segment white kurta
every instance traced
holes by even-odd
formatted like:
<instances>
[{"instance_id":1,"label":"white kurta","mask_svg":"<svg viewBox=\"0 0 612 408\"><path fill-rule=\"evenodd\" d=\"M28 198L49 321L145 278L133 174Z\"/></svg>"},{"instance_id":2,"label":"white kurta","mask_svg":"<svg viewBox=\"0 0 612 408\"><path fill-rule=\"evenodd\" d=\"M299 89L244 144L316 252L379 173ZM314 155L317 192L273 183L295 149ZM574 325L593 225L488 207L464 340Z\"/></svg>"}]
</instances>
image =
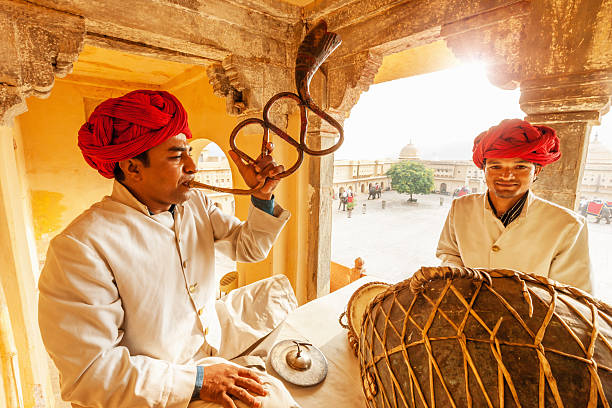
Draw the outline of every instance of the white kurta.
<instances>
[{"instance_id":1,"label":"white kurta","mask_svg":"<svg viewBox=\"0 0 612 408\"><path fill-rule=\"evenodd\" d=\"M283 320L288 312L297 306L293 292L285 277L272 279L265 284L277 298L262 299L248 307L234 297L224 306L215 305L218 283L214 271L215 247L234 260L241 262L263 261L290 215L277 205L274 217L252 206L246 222L225 215L199 191L194 191L188 201L176 206L174 218L169 212L153 215L120 183L115 182L112 195L95 204L77 218L51 242L39 283L39 324L45 345L61 374L62 397L76 405L108 407L186 407L193 392L196 370L195 364L210 356L218 356L223 341L226 358L232 358L249 346L256 337L265 335ZM236 335L222 340L222 327L228 325L227 320L239 320L243 311L258 320L242 334ZM221 311L221 323L216 310Z\"/></svg>"},{"instance_id":2,"label":"white kurta","mask_svg":"<svg viewBox=\"0 0 612 408\"><path fill-rule=\"evenodd\" d=\"M591 292L591 274L586 221L583 217L565 208L542 199L529 192L528 198L520 215L506 227L495 215L488 202L487 194L472 194L453 200L446 222L442 231L437 249L436 256L441 259L443 265L455 265L478 268L499 268L512 269L547 277Z\"/></svg>"}]
</instances>

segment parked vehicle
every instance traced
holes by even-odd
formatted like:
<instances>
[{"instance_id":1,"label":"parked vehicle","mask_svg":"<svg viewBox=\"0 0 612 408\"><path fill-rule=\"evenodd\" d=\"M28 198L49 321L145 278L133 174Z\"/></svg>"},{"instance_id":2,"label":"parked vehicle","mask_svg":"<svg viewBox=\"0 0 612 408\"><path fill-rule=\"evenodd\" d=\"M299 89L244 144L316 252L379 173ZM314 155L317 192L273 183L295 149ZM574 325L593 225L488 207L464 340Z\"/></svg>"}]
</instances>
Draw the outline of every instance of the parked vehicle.
<instances>
[{"instance_id":1,"label":"parked vehicle","mask_svg":"<svg viewBox=\"0 0 612 408\"><path fill-rule=\"evenodd\" d=\"M469 189L465 186L462 187L457 189L456 189L454 193L453 194L453 198L458 197L460 197L466 195L470 193Z\"/></svg>"},{"instance_id":2,"label":"parked vehicle","mask_svg":"<svg viewBox=\"0 0 612 408\"><path fill-rule=\"evenodd\" d=\"M580 213L588 219L589 214L590 215L596 218L596 223L600 222L602 218L605 219L606 223L609 224L612 218L612 201L606 201L599 199L594 199L592 200L585 200L581 202L579 209Z\"/></svg>"}]
</instances>

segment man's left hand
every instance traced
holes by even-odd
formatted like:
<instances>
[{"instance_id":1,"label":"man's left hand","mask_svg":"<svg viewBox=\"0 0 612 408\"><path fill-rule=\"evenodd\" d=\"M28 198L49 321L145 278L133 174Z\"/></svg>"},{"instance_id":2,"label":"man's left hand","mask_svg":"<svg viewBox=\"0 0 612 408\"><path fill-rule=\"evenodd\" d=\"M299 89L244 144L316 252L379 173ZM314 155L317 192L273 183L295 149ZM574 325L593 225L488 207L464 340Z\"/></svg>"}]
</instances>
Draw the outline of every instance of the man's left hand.
<instances>
[{"instance_id":1,"label":"man's left hand","mask_svg":"<svg viewBox=\"0 0 612 408\"><path fill-rule=\"evenodd\" d=\"M270 154L274 148L273 143L269 142L267 148L269 154L258 157L254 164L245 164L239 156L232 149L228 153L236 165L240 173L247 185L251 188L257 187L264 179L265 183L260 190L252 194L255 197L264 200L270 200L274 190L281 180L273 178L284 171L284 166L276 164Z\"/></svg>"}]
</instances>

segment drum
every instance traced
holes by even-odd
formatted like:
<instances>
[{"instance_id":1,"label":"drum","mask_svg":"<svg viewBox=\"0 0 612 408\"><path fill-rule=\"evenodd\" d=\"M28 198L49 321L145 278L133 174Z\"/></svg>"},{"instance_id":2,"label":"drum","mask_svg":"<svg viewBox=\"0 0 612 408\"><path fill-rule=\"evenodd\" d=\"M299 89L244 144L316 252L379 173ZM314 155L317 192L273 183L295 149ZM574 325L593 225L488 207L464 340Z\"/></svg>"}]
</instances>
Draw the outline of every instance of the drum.
<instances>
[{"instance_id":1,"label":"drum","mask_svg":"<svg viewBox=\"0 0 612 408\"><path fill-rule=\"evenodd\" d=\"M612 309L581 290L538 276L507 270L479 270L464 268L439 267L435 268L422 268L411 278L395 285L372 300L364 314L359 343L359 358L363 385L368 407L608 407L612 398Z\"/></svg>"},{"instance_id":2,"label":"drum","mask_svg":"<svg viewBox=\"0 0 612 408\"><path fill-rule=\"evenodd\" d=\"M359 337L362 325L362 319L366 309L371 300L381 293L388 289L391 285L387 283L379 282L369 282L359 287L350 298L345 312L340 315L339 322L342 327L348 330L347 333L349 344L357 357ZM343 323L344 318L346 318L347 323Z\"/></svg>"}]
</instances>

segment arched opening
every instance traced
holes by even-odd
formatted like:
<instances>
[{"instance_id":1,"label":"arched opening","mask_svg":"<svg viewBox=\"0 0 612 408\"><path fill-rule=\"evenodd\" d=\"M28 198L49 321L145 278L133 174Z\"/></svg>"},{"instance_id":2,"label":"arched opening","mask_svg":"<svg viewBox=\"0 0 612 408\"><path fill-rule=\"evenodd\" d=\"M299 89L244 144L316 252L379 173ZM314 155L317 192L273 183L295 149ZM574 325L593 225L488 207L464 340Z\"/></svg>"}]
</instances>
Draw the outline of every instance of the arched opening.
<instances>
[{"instance_id":1,"label":"arched opening","mask_svg":"<svg viewBox=\"0 0 612 408\"><path fill-rule=\"evenodd\" d=\"M361 184L361 193L364 193L365 191L365 184Z\"/></svg>"},{"instance_id":2,"label":"arched opening","mask_svg":"<svg viewBox=\"0 0 612 408\"><path fill-rule=\"evenodd\" d=\"M207 139L194 139L189 142L193 149L192 153L197 165L196 181L213 186L228 188L233 188L232 174L228 158L217 144ZM204 190L207 197L221 211L228 215L233 216L235 209L235 203L234 196L229 193L224 193L211 190ZM215 256L215 274L219 279L228 273L236 270L236 262L228 258L222 254L216 251Z\"/></svg>"},{"instance_id":3,"label":"arched opening","mask_svg":"<svg viewBox=\"0 0 612 408\"><path fill-rule=\"evenodd\" d=\"M480 193L485 191L482 173L471 161L473 140L480 132L498 123L504 118L524 116L519 107L519 91L500 90L490 83L486 75L486 68L480 65L460 65L454 60L454 68L407 78L374 84L361 96L345 123L346 142L336 153L338 163L354 165L354 178L368 178L364 184L380 186L381 191L388 185L392 190L383 192L381 202L373 202L366 213L356 213L349 219L341 212L333 211L332 246L332 261L349 266L357 256L365 260L367 273L395 280L404 279L423 265L437 265L441 262L435 256L440 233L450 207L449 193L466 185ZM398 193L387 174L391 168L401 162L420 166L433 177L430 193L415 193L411 202L409 193ZM365 234L382 244L378 247L357 241L353 237ZM410 251L411 266L399 265L391 260L406 256ZM393 102L397 97L410 94L411 98L404 103ZM409 120L416 125L407 134L405 120ZM401 244L409 237L414 244L409 248ZM375 125L366 123L373 114L378 118ZM369 170L370 163L376 163L380 171ZM376 78L387 74L383 65ZM371 143L371 134L377 134L376 143ZM467 124L465 129L456 129L459 123ZM361 203L354 204L359 208Z\"/></svg>"}]
</instances>

